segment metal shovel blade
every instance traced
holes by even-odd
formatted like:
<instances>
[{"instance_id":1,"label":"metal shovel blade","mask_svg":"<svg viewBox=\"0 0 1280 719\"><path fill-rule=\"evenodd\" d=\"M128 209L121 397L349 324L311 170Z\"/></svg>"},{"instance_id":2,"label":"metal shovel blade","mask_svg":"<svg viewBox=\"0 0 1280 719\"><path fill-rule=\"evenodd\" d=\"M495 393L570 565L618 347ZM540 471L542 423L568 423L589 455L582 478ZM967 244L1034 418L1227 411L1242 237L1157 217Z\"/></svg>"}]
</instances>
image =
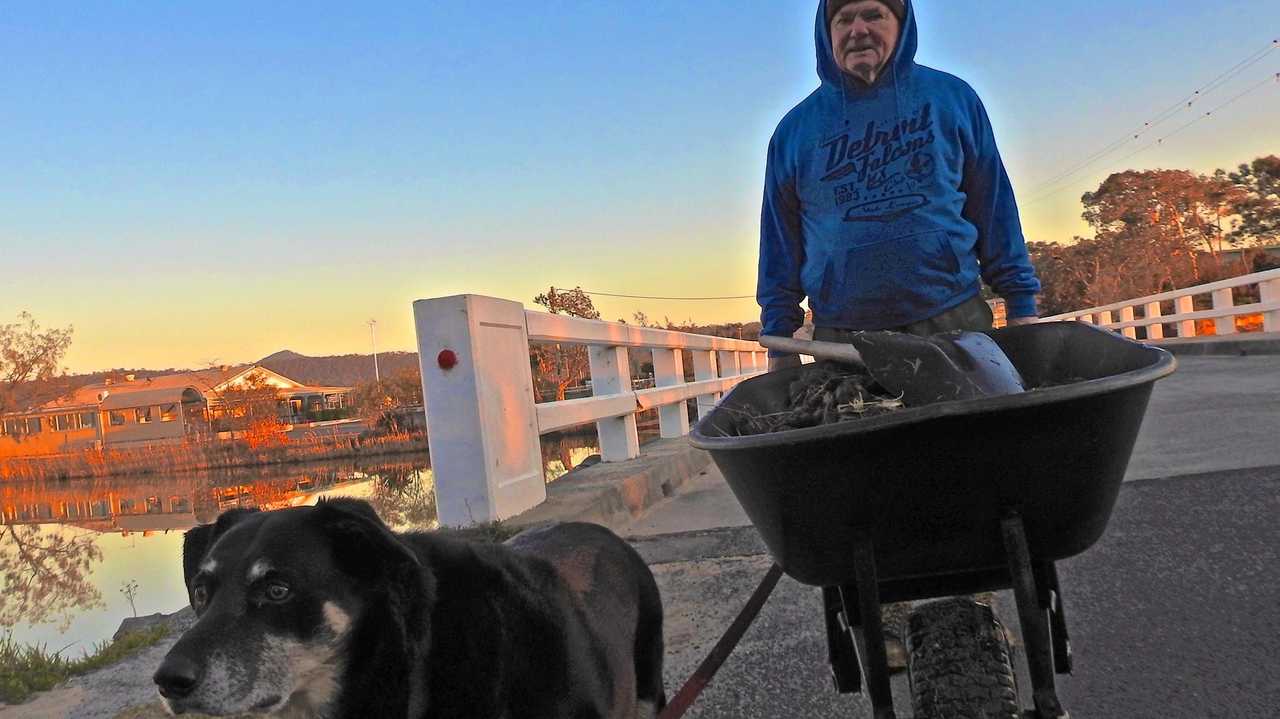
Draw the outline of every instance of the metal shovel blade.
<instances>
[{"instance_id":1,"label":"metal shovel blade","mask_svg":"<svg viewBox=\"0 0 1280 719\"><path fill-rule=\"evenodd\" d=\"M858 350L872 378L887 390L902 395L903 404L912 407L954 400L1012 394L1026 390L1022 377L995 341L980 332L951 332L923 337L896 332L859 332L850 336L849 343Z\"/></svg>"}]
</instances>

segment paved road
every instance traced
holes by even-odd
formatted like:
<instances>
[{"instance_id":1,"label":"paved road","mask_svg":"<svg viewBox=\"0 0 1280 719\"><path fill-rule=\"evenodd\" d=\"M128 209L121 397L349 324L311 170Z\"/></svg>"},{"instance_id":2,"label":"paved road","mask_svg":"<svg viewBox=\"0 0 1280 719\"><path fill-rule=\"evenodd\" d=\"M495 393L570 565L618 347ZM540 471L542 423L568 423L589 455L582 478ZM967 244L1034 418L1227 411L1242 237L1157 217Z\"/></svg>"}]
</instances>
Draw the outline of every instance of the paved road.
<instances>
[{"instance_id":1,"label":"paved road","mask_svg":"<svg viewBox=\"0 0 1280 719\"><path fill-rule=\"evenodd\" d=\"M1280 354L1242 357L1178 357L1178 370L1171 376L1156 383L1149 408L1125 479L1144 479L1242 468L1280 466Z\"/></svg>"},{"instance_id":2,"label":"paved road","mask_svg":"<svg viewBox=\"0 0 1280 719\"><path fill-rule=\"evenodd\" d=\"M1133 482L1124 485L1106 536L1086 554L1059 563L1076 660L1076 674L1059 679L1060 696L1074 717L1090 719L1196 719L1276 716L1280 701L1280 488L1280 469L1272 468ZM869 717L869 709L860 696L835 696L828 682L818 591L785 578L690 717ZM668 683L673 692L714 644L771 563L750 526L644 537L636 541L659 580L667 607ZM1017 627L1010 595L1001 592L997 609L1007 626ZM900 707L905 707L904 680L894 682Z\"/></svg>"}]
</instances>

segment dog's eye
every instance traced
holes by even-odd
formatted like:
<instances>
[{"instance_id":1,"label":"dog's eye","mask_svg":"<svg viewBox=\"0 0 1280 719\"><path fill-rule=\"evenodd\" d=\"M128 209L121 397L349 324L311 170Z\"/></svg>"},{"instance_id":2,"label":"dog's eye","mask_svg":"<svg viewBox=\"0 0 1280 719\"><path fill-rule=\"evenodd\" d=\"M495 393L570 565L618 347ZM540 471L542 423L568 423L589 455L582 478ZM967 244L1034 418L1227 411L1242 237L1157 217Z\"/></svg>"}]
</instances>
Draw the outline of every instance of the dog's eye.
<instances>
[{"instance_id":1,"label":"dog's eye","mask_svg":"<svg viewBox=\"0 0 1280 719\"><path fill-rule=\"evenodd\" d=\"M287 585L279 582L273 582L266 587L265 596L269 601L280 602L288 598L291 590Z\"/></svg>"},{"instance_id":2,"label":"dog's eye","mask_svg":"<svg viewBox=\"0 0 1280 719\"><path fill-rule=\"evenodd\" d=\"M208 589L203 585L198 585L192 589L192 607L197 611L201 610L208 601Z\"/></svg>"}]
</instances>

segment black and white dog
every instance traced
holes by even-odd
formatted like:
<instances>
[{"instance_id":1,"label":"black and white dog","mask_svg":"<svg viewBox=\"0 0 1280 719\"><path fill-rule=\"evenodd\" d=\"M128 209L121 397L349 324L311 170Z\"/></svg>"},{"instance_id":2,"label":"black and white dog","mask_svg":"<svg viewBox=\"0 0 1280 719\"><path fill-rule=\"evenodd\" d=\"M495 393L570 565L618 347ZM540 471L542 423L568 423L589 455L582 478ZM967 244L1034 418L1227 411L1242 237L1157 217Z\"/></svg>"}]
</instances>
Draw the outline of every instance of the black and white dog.
<instances>
[{"instance_id":1,"label":"black and white dog","mask_svg":"<svg viewBox=\"0 0 1280 719\"><path fill-rule=\"evenodd\" d=\"M248 712L323 717L530 719L547 717L629 719L652 716L665 705L661 598L651 572L632 548L603 526L575 523L528 531L501 545L466 541L433 533L393 533L365 502L344 499L273 512L233 510L186 533L183 550L184 577L198 620L171 649L154 677L167 709L176 714L189 711L220 715Z\"/></svg>"}]
</instances>

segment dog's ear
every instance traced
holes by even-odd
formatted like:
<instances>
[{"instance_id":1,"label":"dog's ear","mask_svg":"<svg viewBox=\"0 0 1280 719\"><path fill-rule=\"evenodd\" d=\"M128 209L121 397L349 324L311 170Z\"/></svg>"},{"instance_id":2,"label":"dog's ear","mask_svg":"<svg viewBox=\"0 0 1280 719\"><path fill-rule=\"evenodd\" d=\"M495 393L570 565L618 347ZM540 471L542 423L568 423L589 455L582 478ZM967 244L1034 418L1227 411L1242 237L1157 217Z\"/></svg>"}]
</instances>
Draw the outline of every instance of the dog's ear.
<instances>
[{"instance_id":1,"label":"dog's ear","mask_svg":"<svg viewBox=\"0 0 1280 719\"><path fill-rule=\"evenodd\" d=\"M220 515L214 524L198 525L184 533L183 550L183 560L184 582L189 591L192 579L199 570L199 565L216 540L230 528L248 516L256 513L258 509L246 509L238 508L226 512Z\"/></svg>"},{"instance_id":2,"label":"dog's ear","mask_svg":"<svg viewBox=\"0 0 1280 719\"><path fill-rule=\"evenodd\" d=\"M383 523L369 503L359 500L342 498L321 501L316 509L320 525L332 541L333 551L340 567L356 577L396 576L406 569L412 571L421 569L421 563L416 554Z\"/></svg>"}]
</instances>

